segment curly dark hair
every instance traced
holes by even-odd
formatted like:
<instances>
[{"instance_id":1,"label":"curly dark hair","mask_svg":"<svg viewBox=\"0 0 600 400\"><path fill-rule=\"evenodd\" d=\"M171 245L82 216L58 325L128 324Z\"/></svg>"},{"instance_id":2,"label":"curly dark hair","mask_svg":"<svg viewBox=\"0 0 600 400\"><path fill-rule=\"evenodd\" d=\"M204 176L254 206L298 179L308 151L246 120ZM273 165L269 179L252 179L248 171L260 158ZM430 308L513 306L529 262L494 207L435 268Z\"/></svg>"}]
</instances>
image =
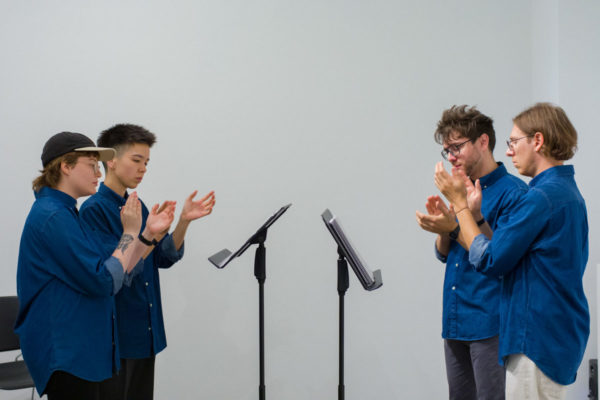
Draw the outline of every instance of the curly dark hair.
<instances>
[{"instance_id":1,"label":"curly dark hair","mask_svg":"<svg viewBox=\"0 0 600 400\"><path fill-rule=\"evenodd\" d=\"M452 136L453 132L457 132L463 137L470 139L474 141L483 134L487 134L489 138L488 147L493 153L496 140L493 125L493 120L489 117L477 110L476 106L469 107L466 105L453 105L451 108L444 110L441 118L437 125L434 137L437 143L442 144L448 140Z\"/></svg>"}]
</instances>

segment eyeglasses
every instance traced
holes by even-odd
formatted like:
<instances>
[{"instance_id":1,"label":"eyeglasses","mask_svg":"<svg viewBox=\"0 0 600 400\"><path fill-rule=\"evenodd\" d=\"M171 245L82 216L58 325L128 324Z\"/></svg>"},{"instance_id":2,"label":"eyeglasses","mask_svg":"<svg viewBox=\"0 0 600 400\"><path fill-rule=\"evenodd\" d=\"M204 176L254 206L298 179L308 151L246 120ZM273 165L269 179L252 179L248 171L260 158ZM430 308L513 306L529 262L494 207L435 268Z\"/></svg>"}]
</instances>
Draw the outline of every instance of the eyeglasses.
<instances>
[{"instance_id":1,"label":"eyeglasses","mask_svg":"<svg viewBox=\"0 0 600 400\"><path fill-rule=\"evenodd\" d=\"M96 162L82 162L85 164L89 166L94 172L94 174L98 174L98 173L100 170L100 164Z\"/></svg>"},{"instance_id":2,"label":"eyeglasses","mask_svg":"<svg viewBox=\"0 0 600 400\"><path fill-rule=\"evenodd\" d=\"M472 141L474 139L469 139L465 141L458 144L454 144L449 146L448 148L444 148L441 152L442 157L446 160L448 160L448 154L452 154L455 157L459 156L461 147L467 143Z\"/></svg>"},{"instance_id":3,"label":"eyeglasses","mask_svg":"<svg viewBox=\"0 0 600 400\"><path fill-rule=\"evenodd\" d=\"M512 139L507 140L506 143L509 151L514 151L514 143L520 140L531 137L535 136L535 134L531 135L529 135L518 138Z\"/></svg>"}]
</instances>

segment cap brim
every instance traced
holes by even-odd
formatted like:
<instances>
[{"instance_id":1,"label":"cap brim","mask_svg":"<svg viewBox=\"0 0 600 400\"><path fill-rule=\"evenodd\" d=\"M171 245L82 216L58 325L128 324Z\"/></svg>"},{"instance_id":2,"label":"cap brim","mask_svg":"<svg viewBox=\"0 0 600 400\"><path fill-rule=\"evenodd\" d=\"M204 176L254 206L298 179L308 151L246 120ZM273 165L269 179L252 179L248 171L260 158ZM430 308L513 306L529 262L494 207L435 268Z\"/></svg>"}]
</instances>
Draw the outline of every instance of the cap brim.
<instances>
[{"instance_id":1,"label":"cap brim","mask_svg":"<svg viewBox=\"0 0 600 400\"><path fill-rule=\"evenodd\" d=\"M111 160L116 157L116 153L115 149L111 148L97 147L83 147L81 148L77 148L73 150L75 151L92 152L98 152L99 154L98 161L107 161Z\"/></svg>"}]
</instances>

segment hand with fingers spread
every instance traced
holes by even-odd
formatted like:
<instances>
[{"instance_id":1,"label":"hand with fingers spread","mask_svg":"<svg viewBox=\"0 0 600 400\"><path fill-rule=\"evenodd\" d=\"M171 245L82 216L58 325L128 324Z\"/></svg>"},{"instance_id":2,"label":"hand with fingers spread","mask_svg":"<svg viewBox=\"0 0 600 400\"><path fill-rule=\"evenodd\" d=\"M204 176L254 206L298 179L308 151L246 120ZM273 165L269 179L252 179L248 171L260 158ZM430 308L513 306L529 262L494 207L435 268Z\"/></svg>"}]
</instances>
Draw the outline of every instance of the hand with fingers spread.
<instances>
[{"instance_id":1,"label":"hand with fingers spread","mask_svg":"<svg viewBox=\"0 0 600 400\"><path fill-rule=\"evenodd\" d=\"M168 230L173 221L176 203L175 201L165 201L159 210L159 204L154 205L147 218L145 231L148 231L150 235L154 238L161 236L164 232Z\"/></svg>"},{"instance_id":2,"label":"hand with fingers spread","mask_svg":"<svg viewBox=\"0 0 600 400\"><path fill-rule=\"evenodd\" d=\"M180 249L183 244L184 240L189 224L193 221L206 216L211 213L216 201L214 191L211 191L200 200L194 201L194 197L197 195L198 191L196 190L189 195L185 201L180 218L175 229L172 234L173 239L176 249Z\"/></svg>"},{"instance_id":3,"label":"hand with fingers spread","mask_svg":"<svg viewBox=\"0 0 600 400\"><path fill-rule=\"evenodd\" d=\"M136 192L134 192L129 195L125 205L121 208L120 215L121 220L123 228L123 233L131 235L136 238L142 226L142 208Z\"/></svg>"},{"instance_id":4,"label":"hand with fingers spread","mask_svg":"<svg viewBox=\"0 0 600 400\"><path fill-rule=\"evenodd\" d=\"M439 234L445 234L454 230L457 225L456 219L451 205L450 209L446 206L442 199L438 196L429 196L427 200L426 207L428 214L424 214L416 210L416 218L418 223L421 228L427 231Z\"/></svg>"},{"instance_id":5,"label":"hand with fingers spread","mask_svg":"<svg viewBox=\"0 0 600 400\"><path fill-rule=\"evenodd\" d=\"M457 168L452 168L452 176L444 169L442 162L437 162L435 169L434 179L436 185L449 202L453 204L456 212L460 212L464 209L468 208L467 195L467 191L464 180L465 179L465 175L463 171Z\"/></svg>"},{"instance_id":6,"label":"hand with fingers spread","mask_svg":"<svg viewBox=\"0 0 600 400\"><path fill-rule=\"evenodd\" d=\"M191 194L189 195L185 201L181 214L181 218L186 221L190 221L201 218L210 214L215 204L215 196L214 191L209 192L208 194L201 199L196 201L193 200L196 195L197 195L198 191L196 190Z\"/></svg>"}]
</instances>

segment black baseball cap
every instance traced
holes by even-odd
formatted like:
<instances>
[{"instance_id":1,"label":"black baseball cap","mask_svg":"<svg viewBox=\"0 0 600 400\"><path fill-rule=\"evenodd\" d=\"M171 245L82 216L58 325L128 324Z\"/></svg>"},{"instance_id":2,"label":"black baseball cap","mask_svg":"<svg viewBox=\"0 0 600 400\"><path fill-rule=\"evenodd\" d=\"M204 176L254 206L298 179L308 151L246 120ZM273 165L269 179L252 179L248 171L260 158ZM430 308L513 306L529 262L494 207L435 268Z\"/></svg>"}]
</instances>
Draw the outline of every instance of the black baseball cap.
<instances>
[{"instance_id":1,"label":"black baseball cap","mask_svg":"<svg viewBox=\"0 0 600 400\"><path fill-rule=\"evenodd\" d=\"M98 161L106 161L111 160L116 156L116 151L112 148L96 147L95 143L88 137L80 133L68 132L61 132L53 136L45 143L41 157L42 163L44 167L53 160L58 157L73 151L90 152L98 152L99 154Z\"/></svg>"}]
</instances>

